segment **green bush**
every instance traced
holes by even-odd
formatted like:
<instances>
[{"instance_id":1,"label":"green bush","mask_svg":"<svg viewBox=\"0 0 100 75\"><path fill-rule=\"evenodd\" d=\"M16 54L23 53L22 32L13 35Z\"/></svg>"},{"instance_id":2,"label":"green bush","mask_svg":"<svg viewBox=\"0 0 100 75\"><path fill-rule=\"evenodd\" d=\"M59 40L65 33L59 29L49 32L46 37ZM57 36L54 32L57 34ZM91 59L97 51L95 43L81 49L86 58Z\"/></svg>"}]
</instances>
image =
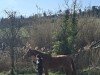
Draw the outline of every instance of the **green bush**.
<instances>
[{"instance_id":1,"label":"green bush","mask_svg":"<svg viewBox=\"0 0 100 75\"><path fill-rule=\"evenodd\" d=\"M85 70L81 72L78 73L78 75L100 75L100 69L88 69L86 70Z\"/></svg>"},{"instance_id":2,"label":"green bush","mask_svg":"<svg viewBox=\"0 0 100 75\"><path fill-rule=\"evenodd\" d=\"M36 73L35 70L29 68L25 68L25 69L16 70L17 73L20 74L29 74Z\"/></svg>"}]
</instances>

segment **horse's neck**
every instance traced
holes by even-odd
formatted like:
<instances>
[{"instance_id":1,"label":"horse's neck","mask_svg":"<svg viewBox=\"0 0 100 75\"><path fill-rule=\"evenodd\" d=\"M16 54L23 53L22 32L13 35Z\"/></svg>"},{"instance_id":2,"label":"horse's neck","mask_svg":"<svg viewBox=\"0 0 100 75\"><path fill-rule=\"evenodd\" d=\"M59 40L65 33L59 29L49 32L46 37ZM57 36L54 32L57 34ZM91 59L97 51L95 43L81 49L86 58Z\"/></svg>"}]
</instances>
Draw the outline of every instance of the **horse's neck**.
<instances>
[{"instance_id":1,"label":"horse's neck","mask_svg":"<svg viewBox=\"0 0 100 75\"><path fill-rule=\"evenodd\" d=\"M38 53L44 60L47 59L51 59L51 55L45 54L38 51L36 51L35 53L35 57Z\"/></svg>"},{"instance_id":2,"label":"horse's neck","mask_svg":"<svg viewBox=\"0 0 100 75\"><path fill-rule=\"evenodd\" d=\"M36 51L35 54L35 56L38 54L41 56L45 55L44 54L40 52Z\"/></svg>"},{"instance_id":3,"label":"horse's neck","mask_svg":"<svg viewBox=\"0 0 100 75\"><path fill-rule=\"evenodd\" d=\"M43 59L49 62L50 60L51 62L52 56L48 54L44 54L43 57Z\"/></svg>"}]
</instances>

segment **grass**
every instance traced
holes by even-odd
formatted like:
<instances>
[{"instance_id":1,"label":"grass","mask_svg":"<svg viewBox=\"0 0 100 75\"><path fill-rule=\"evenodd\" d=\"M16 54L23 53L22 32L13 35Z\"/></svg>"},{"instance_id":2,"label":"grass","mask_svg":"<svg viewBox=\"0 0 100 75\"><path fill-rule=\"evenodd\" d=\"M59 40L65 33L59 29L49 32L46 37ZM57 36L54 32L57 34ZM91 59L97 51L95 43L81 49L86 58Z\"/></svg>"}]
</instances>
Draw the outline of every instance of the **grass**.
<instances>
[{"instance_id":1,"label":"grass","mask_svg":"<svg viewBox=\"0 0 100 75\"><path fill-rule=\"evenodd\" d=\"M33 74L17 74L20 75L37 75L35 73ZM4 73L0 73L0 75L7 75L7 72L6 74Z\"/></svg>"},{"instance_id":2,"label":"grass","mask_svg":"<svg viewBox=\"0 0 100 75\"><path fill-rule=\"evenodd\" d=\"M31 73L33 74L17 74L20 75L36 75L36 73ZM51 73L48 74L51 75L63 75L63 74ZM8 74L0 73L0 75L6 75Z\"/></svg>"},{"instance_id":3,"label":"grass","mask_svg":"<svg viewBox=\"0 0 100 75\"><path fill-rule=\"evenodd\" d=\"M100 69L94 68L96 69L92 68L86 68L78 72L78 75L100 75ZM32 72L20 72L23 74L17 74L20 75L38 75L36 73ZM49 72L49 75L66 75L64 73L58 72ZM8 75L8 72L4 71L5 72L1 72L0 75Z\"/></svg>"},{"instance_id":4,"label":"grass","mask_svg":"<svg viewBox=\"0 0 100 75\"><path fill-rule=\"evenodd\" d=\"M83 71L78 72L78 75L100 75L100 69L96 68L86 68L82 70Z\"/></svg>"},{"instance_id":5,"label":"grass","mask_svg":"<svg viewBox=\"0 0 100 75\"><path fill-rule=\"evenodd\" d=\"M63 74L62 74L58 72L52 73L54 72L50 72L49 75L65 75ZM29 74L25 73L26 74L17 74L20 75L36 75L38 74L34 73ZM7 75L9 73L7 72L1 72L0 75Z\"/></svg>"}]
</instances>

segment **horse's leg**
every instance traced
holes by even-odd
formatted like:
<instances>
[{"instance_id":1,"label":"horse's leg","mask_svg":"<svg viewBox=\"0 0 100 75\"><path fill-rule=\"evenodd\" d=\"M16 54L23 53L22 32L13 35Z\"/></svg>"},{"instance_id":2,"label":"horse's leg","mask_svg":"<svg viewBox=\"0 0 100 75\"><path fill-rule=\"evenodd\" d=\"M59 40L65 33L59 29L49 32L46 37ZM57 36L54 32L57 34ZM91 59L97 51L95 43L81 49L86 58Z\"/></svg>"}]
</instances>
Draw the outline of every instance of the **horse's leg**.
<instances>
[{"instance_id":1,"label":"horse's leg","mask_svg":"<svg viewBox=\"0 0 100 75\"><path fill-rule=\"evenodd\" d=\"M65 66L64 70L66 75L72 75L72 71L71 71L70 67L68 67L66 68Z\"/></svg>"},{"instance_id":2,"label":"horse's leg","mask_svg":"<svg viewBox=\"0 0 100 75\"><path fill-rule=\"evenodd\" d=\"M66 75L68 75L68 71L66 67L64 65L63 69Z\"/></svg>"},{"instance_id":3,"label":"horse's leg","mask_svg":"<svg viewBox=\"0 0 100 75\"><path fill-rule=\"evenodd\" d=\"M68 75L72 75L72 72L68 72Z\"/></svg>"},{"instance_id":4,"label":"horse's leg","mask_svg":"<svg viewBox=\"0 0 100 75\"><path fill-rule=\"evenodd\" d=\"M68 75L68 72L66 70L65 74Z\"/></svg>"},{"instance_id":5,"label":"horse's leg","mask_svg":"<svg viewBox=\"0 0 100 75\"><path fill-rule=\"evenodd\" d=\"M44 74L46 75L50 75L48 73L48 69L46 68L44 68Z\"/></svg>"}]
</instances>

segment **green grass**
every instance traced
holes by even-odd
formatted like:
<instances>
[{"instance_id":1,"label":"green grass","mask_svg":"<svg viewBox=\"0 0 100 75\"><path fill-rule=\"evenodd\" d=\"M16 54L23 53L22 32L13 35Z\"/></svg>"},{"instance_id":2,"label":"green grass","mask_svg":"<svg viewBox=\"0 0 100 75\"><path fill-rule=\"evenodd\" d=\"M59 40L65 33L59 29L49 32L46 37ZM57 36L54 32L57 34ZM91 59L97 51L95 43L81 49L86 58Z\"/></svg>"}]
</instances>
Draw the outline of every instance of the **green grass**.
<instances>
[{"instance_id":1,"label":"green grass","mask_svg":"<svg viewBox=\"0 0 100 75\"><path fill-rule=\"evenodd\" d=\"M37 75L35 74L17 74L20 75ZM0 73L0 75L7 75L7 72L6 74L2 73Z\"/></svg>"},{"instance_id":2,"label":"green grass","mask_svg":"<svg viewBox=\"0 0 100 75\"><path fill-rule=\"evenodd\" d=\"M65 75L63 74L53 73L49 73L49 75ZM36 75L36 73L31 73L33 74L17 74L20 75ZM8 74L0 73L0 75L6 75Z\"/></svg>"},{"instance_id":3,"label":"green grass","mask_svg":"<svg viewBox=\"0 0 100 75\"><path fill-rule=\"evenodd\" d=\"M78 72L78 75L100 75L100 69L94 69L90 68L89 70L89 68L85 68L84 70ZM22 73L17 75L38 75L36 73L29 71L31 72L27 72L23 71L25 72L19 72ZM63 72L63 74L60 72L49 72L49 75L65 75ZM0 75L7 75L9 73L5 71L3 72L1 72Z\"/></svg>"},{"instance_id":4,"label":"green grass","mask_svg":"<svg viewBox=\"0 0 100 75\"><path fill-rule=\"evenodd\" d=\"M1 72L0 75L7 75L7 72Z\"/></svg>"},{"instance_id":5,"label":"green grass","mask_svg":"<svg viewBox=\"0 0 100 75\"><path fill-rule=\"evenodd\" d=\"M78 75L100 75L100 69L96 68L86 68L82 70L83 71L78 72Z\"/></svg>"},{"instance_id":6,"label":"green grass","mask_svg":"<svg viewBox=\"0 0 100 75\"><path fill-rule=\"evenodd\" d=\"M50 72L49 75L65 75L60 73L59 72L55 72L55 73ZM20 75L36 75L36 73L32 73L30 74L17 74ZM0 73L0 75L7 75L9 73L7 72L4 72Z\"/></svg>"}]
</instances>

